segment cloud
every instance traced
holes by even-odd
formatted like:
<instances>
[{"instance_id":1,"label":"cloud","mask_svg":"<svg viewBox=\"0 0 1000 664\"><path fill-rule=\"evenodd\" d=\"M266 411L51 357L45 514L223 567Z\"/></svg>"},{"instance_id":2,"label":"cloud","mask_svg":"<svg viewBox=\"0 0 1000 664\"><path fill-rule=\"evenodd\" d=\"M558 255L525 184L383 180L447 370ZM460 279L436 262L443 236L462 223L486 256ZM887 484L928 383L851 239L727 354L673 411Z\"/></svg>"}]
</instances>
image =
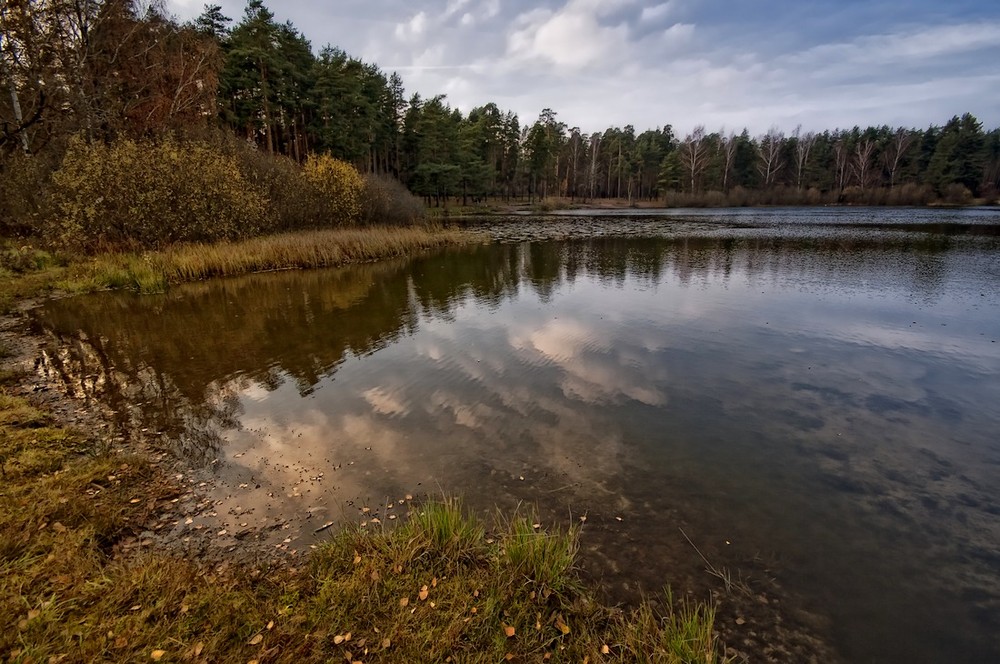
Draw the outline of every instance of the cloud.
<instances>
[{"instance_id":1,"label":"cloud","mask_svg":"<svg viewBox=\"0 0 1000 664\"><path fill-rule=\"evenodd\" d=\"M407 22L397 24L395 30L396 39L408 41L413 41L420 38L425 32L428 26L428 22L426 13L422 11L416 14Z\"/></svg>"},{"instance_id":2,"label":"cloud","mask_svg":"<svg viewBox=\"0 0 1000 664\"><path fill-rule=\"evenodd\" d=\"M645 22L658 21L668 15L671 11L673 2L669 0L660 4L643 8L639 18L640 22Z\"/></svg>"},{"instance_id":3,"label":"cloud","mask_svg":"<svg viewBox=\"0 0 1000 664\"><path fill-rule=\"evenodd\" d=\"M611 2L595 2L591 0L569 0L563 8L555 12L547 10L534 10L521 15L515 22L515 28L509 33L507 51L508 56L524 60L543 60L560 67L581 68L609 55L627 44L628 28L623 24L608 26L601 24L599 18L617 3Z\"/></svg>"}]
</instances>

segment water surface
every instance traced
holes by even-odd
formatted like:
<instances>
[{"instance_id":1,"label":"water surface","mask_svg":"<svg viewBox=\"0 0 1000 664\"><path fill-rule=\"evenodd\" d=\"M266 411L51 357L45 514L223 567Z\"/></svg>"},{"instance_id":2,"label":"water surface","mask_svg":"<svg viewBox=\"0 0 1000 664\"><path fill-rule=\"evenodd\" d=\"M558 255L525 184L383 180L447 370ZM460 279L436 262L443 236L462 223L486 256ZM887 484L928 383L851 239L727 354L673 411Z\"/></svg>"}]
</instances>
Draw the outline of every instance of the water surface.
<instances>
[{"instance_id":1,"label":"water surface","mask_svg":"<svg viewBox=\"0 0 1000 664\"><path fill-rule=\"evenodd\" d=\"M318 523L344 518L389 520L400 497L443 492L463 494L473 508L536 503L545 519L563 523L587 515L583 541L589 568L618 599L705 576L679 527L714 561L774 579L801 606L824 621L847 661L1000 661L1000 439L1000 261L997 211L714 211L647 216L591 214L484 223L503 242L400 261L321 271L259 275L183 286L161 296L105 294L50 303L36 313L37 326L55 340L41 366L81 393L117 405L123 425L161 433L165 444L218 477L216 513L233 535L244 525L292 524L290 546L307 546Z\"/></svg>"}]
</instances>

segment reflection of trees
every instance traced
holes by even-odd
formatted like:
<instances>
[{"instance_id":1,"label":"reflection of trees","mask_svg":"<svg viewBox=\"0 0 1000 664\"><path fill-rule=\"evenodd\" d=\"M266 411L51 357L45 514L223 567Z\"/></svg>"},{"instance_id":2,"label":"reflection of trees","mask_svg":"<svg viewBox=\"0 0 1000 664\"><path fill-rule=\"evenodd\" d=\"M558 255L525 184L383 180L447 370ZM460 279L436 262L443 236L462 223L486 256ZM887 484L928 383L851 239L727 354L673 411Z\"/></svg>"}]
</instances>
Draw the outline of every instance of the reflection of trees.
<instances>
[{"instance_id":1,"label":"reflection of trees","mask_svg":"<svg viewBox=\"0 0 1000 664\"><path fill-rule=\"evenodd\" d=\"M205 282L175 289L163 296L105 294L54 302L35 313L37 326L52 337L51 349L42 360L42 367L77 393L106 402L117 410L122 424L162 432L185 448L186 456L212 458L217 452L221 430L238 425L239 392L254 385L273 391L287 379L294 380L301 394L308 394L347 357L371 353L416 330L422 314L446 318L468 298L489 308L516 295L523 284L547 302L558 289L584 276L621 289L628 283L657 284L669 275L680 282L727 280L737 271L751 279L780 277L844 284L882 280L911 283L927 290L928 261L935 266L933 281L946 279L948 242L913 242L913 237L884 235L867 240L714 237L662 238L601 238L575 241L494 245L447 251L409 261L392 261L333 270L279 273ZM918 254L922 260L903 259L905 254Z\"/></svg>"}]
</instances>

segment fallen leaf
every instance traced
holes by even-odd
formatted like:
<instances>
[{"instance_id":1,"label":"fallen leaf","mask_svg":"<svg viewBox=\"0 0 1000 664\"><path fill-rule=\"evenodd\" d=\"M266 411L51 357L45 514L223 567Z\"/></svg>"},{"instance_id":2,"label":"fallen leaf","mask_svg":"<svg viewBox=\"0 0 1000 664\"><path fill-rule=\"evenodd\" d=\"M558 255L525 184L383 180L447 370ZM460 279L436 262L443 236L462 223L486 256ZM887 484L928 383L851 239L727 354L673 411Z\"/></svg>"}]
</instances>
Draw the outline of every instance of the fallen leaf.
<instances>
[{"instance_id":1,"label":"fallen leaf","mask_svg":"<svg viewBox=\"0 0 1000 664\"><path fill-rule=\"evenodd\" d=\"M153 650L150 656L153 661L159 661L165 656L166 652L165 650Z\"/></svg>"},{"instance_id":2,"label":"fallen leaf","mask_svg":"<svg viewBox=\"0 0 1000 664\"><path fill-rule=\"evenodd\" d=\"M27 618L29 621L34 619L38 617L41 613L41 611L37 609L33 609L28 611Z\"/></svg>"},{"instance_id":3,"label":"fallen leaf","mask_svg":"<svg viewBox=\"0 0 1000 664\"><path fill-rule=\"evenodd\" d=\"M738 617L735 622L736 622L737 625L741 625L745 624L746 620L741 617Z\"/></svg>"},{"instance_id":4,"label":"fallen leaf","mask_svg":"<svg viewBox=\"0 0 1000 664\"><path fill-rule=\"evenodd\" d=\"M419 592L418 596L421 601L425 601L429 595L428 586L424 585Z\"/></svg>"},{"instance_id":5,"label":"fallen leaf","mask_svg":"<svg viewBox=\"0 0 1000 664\"><path fill-rule=\"evenodd\" d=\"M262 634L258 634L252 637L248 643L253 646L260 644L264 638Z\"/></svg>"},{"instance_id":6,"label":"fallen leaf","mask_svg":"<svg viewBox=\"0 0 1000 664\"><path fill-rule=\"evenodd\" d=\"M405 607L408 605L409 601L408 597L404 597L399 600L399 604L401 607Z\"/></svg>"},{"instance_id":7,"label":"fallen leaf","mask_svg":"<svg viewBox=\"0 0 1000 664\"><path fill-rule=\"evenodd\" d=\"M382 648L387 649L391 646L391 640L388 638L386 638L382 640L381 644Z\"/></svg>"},{"instance_id":8,"label":"fallen leaf","mask_svg":"<svg viewBox=\"0 0 1000 664\"><path fill-rule=\"evenodd\" d=\"M501 623L505 634L507 638L512 638L515 634L515 628L510 625L505 625Z\"/></svg>"},{"instance_id":9,"label":"fallen leaf","mask_svg":"<svg viewBox=\"0 0 1000 664\"><path fill-rule=\"evenodd\" d=\"M370 574L370 576L371 580L377 582L380 578L380 574L377 570L373 570Z\"/></svg>"},{"instance_id":10,"label":"fallen leaf","mask_svg":"<svg viewBox=\"0 0 1000 664\"><path fill-rule=\"evenodd\" d=\"M601 649L601 653L606 655L610 653L610 649L608 645L604 644L606 645L602 645Z\"/></svg>"},{"instance_id":11,"label":"fallen leaf","mask_svg":"<svg viewBox=\"0 0 1000 664\"><path fill-rule=\"evenodd\" d=\"M515 656L511 653L507 653L505 656L505 660L507 661L511 661L513 660Z\"/></svg>"},{"instance_id":12,"label":"fallen leaf","mask_svg":"<svg viewBox=\"0 0 1000 664\"><path fill-rule=\"evenodd\" d=\"M204 649L205 645L203 642L199 642L192 648L192 654L194 658L199 657L202 653Z\"/></svg>"},{"instance_id":13,"label":"fallen leaf","mask_svg":"<svg viewBox=\"0 0 1000 664\"><path fill-rule=\"evenodd\" d=\"M536 523L532 524L533 529L540 529L541 525L540 523Z\"/></svg>"},{"instance_id":14,"label":"fallen leaf","mask_svg":"<svg viewBox=\"0 0 1000 664\"><path fill-rule=\"evenodd\" d=\"M266 627L267 630L272 630L274 626L274 621L269 621L269 622Z\"/></svg>"},{"instance_id":15,"label":"fallen leaf","mask_svg":"<svg viewBox=\"0 0 1000 664\"><path fill-rule=\"evenodd\" d=\"M477 607L471 607L470 612L470 613L475 614L477 614L478 610Z\"/></svg>"},{"instance_id":16,"label":"fallen leaf","mask_svg":"<svg viewBox=\"0 0 1000 664\"><path fill-rule=\"evenodd\" d=\"M55 522L52 527L57 533L63 534L67 532L68 530L64 525L59 522Z\"/></svg>"},{"instance_id":17,"label":"fallen leaf","mask_svg":"<svg viewBox=\"0 0 1000 664\"><path fill-rule=\"evenodd\" d=\"M135 605L130 608L130 611L137 611L141 609L142 608L141 605Z\"/></svg>"},{"instance_id":18,"label":"fallen leaf","mask_svg":"<svg viewBox=\"0 0 1000 664\"><path fill-rule=\"evenodd\" d=\"M431 587L436 588L438 583L438 581L437 577L432 578Z\"/></svg>"},{"instance_id":19,"label":"fallen leaf","mask_svg":"<svg viewBox=\"0 0 1000 664\"><path fill-rule=\"evenodd\" d=\"M135 499L130 500L130 504L137 504L141 502L141 500L137 498ZM162 653L162 651L153 651L156 652L160 652ZM162 654L160 655L162 658Z\"/></svg>"},{"instance_id":20,"label":"fallen leaf","mask_svg":"<svg viewBox=\"0 0 1000 664\"><path fill-rule=\"evenodd\" d=\"M345 639L344 639L343 635L336 635L333 640L335 644L335 645L339 645L343 643Z\"/></svg>"},{"instance_id":21,"label":"fallen leaf","mask_svg":"<svg viewBox=\"0 0 1000 664\"><path fill-rule=\"evenodd\" d=\"M557 616L555 620L555 625L558 630L564 635L570 634L570 627L564 621L561 616Z\"/></svg>"}]
</instances>

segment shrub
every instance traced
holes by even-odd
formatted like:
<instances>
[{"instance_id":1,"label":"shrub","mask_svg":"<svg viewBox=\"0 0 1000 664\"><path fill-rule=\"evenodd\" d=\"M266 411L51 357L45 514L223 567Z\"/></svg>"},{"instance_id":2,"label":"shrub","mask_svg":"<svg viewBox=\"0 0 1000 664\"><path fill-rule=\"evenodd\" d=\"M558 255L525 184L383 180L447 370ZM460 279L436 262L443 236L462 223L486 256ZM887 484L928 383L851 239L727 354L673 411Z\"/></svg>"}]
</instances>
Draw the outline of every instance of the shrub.
<instances>
[{"instance_id":1,"label":"shrub","mask_svg":"<svg viewBox=\"0 0 1000 664\"><path fill-rule=\"evenodd\" d=\"M305 164L303 170L305 177L318 192L321 205L320 212L327 225L351 225L360 221L362 211L361 202L365 183L357 170L352 166L327 154L321 155L310 155Z\"/></svg>"},{"instance_id":2,"label":"shrub","mask_svg":"<svg viewBox=\"0 0 1000 664\"><path fill-rule=\"evenodd\" d=\"M7 237L27 237L37 232L38 223L46 208L49 184L53 168L47 155L26 155L22 152L18 151L4 157L0 165L0 235Z\"/></svg>"},{"instance_id":3,"label":"shrub","mask_svg":"<svg viewBox=\"0 0 1000 664\"><path fill-rule=\"evenodd\" d=\"M265 221L266 199L249 186L233 158L202 142L179 143L169 138L158 142L121 140L111 144L89 143L76 139L71 142L60 167L53 175L53 201L60 217L55 221L57 238L65 243L73 243L89 248L126 245L159 246L181 241L209 241L250 236L259 231Z\"/></svg>"},{"instance_id":4,"label":"shrub","mask_svg":"<svg viewBox=\"0 0 1000 664\"><path fill-rule=\"evenodd\" d=\"M411 193L397 180L389 176L369 174L364 176L364 189L362 197L362 221L367 224L385 224L402 225L415 223L425 217L425 208L422 201Z\"/></svg>"}]
</instances>

